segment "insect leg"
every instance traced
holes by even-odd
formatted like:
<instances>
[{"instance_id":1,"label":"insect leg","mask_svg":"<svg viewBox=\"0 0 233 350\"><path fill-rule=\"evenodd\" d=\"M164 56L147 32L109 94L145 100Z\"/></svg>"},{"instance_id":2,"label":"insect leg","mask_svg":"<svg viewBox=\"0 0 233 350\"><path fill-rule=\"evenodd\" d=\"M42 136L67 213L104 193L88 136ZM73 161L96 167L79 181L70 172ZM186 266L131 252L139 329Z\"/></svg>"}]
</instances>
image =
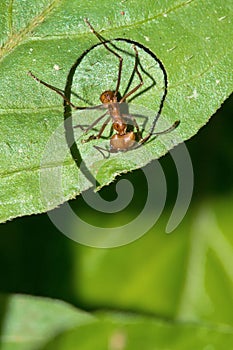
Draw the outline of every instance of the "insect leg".
<instances>
[{"instance_id":1,"label":"insect leg","mask_svg":"<svg viewBox=\"0 0 233 350\"><path fill-rule=\"evenodd\" d=\"M63 98L64 101L73 108L77 110L92 109L96 109L103 108L103 106L102 105L86 107L80 107L73 104L65 95L61 90L57 88L52 85L49 84L35 76L30 70L28 73L29 77L30 76L36 81L50 89L54 91Z\"/></svg>"},{"instance_id":2,"label":"insect leg","mask_svg":"<svg viewBox=\"0 0 233 350\"><path fill-rule=\"evenodd\" d=\"M84 20L89 27L92 33L95 34L95 35L108 51L115 55L119 60L118 78L116 88L114 92L114 96L116 97L118 93L119 89L120 86L122 69L123 59L119 54L108 46L104 38L97 32L95 30L90 23L87 18L84 18Z\"/></svg>"},{"instance_id":3,"label":"insect leg","mask_svg":"<svg viewBox=\"0 0 233 350\"><path fill-rule=\"evenodd\" d=\"M124 95L120 101L120 103L124 102L127 98L139 89L143 84L143 80L141 75L138 69L138 59L139 61L138 55L138 51L135 45L133 45L133 48L135 52L135 62L133 72L137 72L136 73L138 76L140 81L139 84L127 93Z\"/></svg>"},{"instance_id":4,"label":"insect leg","mask_svg":"<svg viewBox=\"0 0 233 350\"><path fill-rule=\"evenodd\" d=\"M155 132L155 133L153 132L155 125L153 125L150 132L143 138L139 141L140 146L141 145L145 143L145 142L149 140L149 138L153 135L160 135L164 134L169 133L175 129L180 123L180 121L178 120L176 121L175 121L173 125L166 129L160 132ZM158 120L158 119L159 118L155 119Z\"/></svg>"},{"instance_id":5,"label":"insect leg","mask_svg":"<svg viewBox=\"0 0 233 350\"><path fill-rule=\"evenodd\" d=\"M111 151L102 147L101 147L94 145L93 147L96 149L102 154L103 158L108 159L110 155ZM107 152L107 154L106 156L104 152Z\"/></svg>"},{"instance_id":6,"label":"insect leg","mask_svg":"<svg viewBox=\"0 0 233 350\"><path fill-rule=\"evenodd\" d=\"M98 124L99 121L105 117L108 112L107 110L105 113L95 120L92 124L87 126L87 127L84 131L84 133L86 133L92 129L93 129L96 124ZM75 125L74 128L80 128L80 126L82 130L82 127L78 124L79 125Z\"/></svg>"},{"instance_id":7,"label":"insect leg","mask_svg":"<svg viewBox=\"0 0 233 350\"><path fill-rule=\"evenodd\" d=\"M89 142L91 140L95 139L99 139L101 136L104 130L108 124L111 119L111 117L108 117L106 121L103 124L98 134L96 135L91 135L88 139L81 141L84 143ZM93 126L97 124L96 120L85 132L86 132L92 128L93 128ZM107 113L107 111L104 115L99 118L98 119L99 122L100 118L103 118Z\"/></svg>"}]
</instances>

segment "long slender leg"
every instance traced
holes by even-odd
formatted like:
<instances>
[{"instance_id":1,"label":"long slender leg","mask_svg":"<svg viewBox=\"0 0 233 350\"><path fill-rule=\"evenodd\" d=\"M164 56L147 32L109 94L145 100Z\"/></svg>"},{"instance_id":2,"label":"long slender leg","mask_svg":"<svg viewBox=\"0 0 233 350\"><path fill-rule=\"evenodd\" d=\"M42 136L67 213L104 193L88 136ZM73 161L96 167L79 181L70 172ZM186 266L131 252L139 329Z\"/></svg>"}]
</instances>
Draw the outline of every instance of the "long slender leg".
<instances>
[{"instance_id":1,"label":"long slender leg","mask_svg":"<svg viewBox=\"0 0 233 350\"><path fill-rule=\"evenodd\" d=\"M61 90L57 88L52 85L49 84L35 76L30 70L28 73L29 77L30 76L36 81L40 83L50 89L54 91L64 99L62 100L65 100L67 104L71 106L73 108L77 110L92 109L96 109L105 108L103 107L105 106L101 105L86 107L82 107L74 105L64 94Z\"/></svg>"},{"instance_id":2,"label":"long slender leg","mask_svg":"<svg viewBox=\"0 0 233 350\"><path fill-rule=\"evenodd\" d=\"M174 130L180 123L180 122L178 119L173 125L166 129L160 132L155 132L155 134L152 130L154 130L154 126L153 129L151 128L151 131L143 138L139 141L140 146L141 145L145 143L145 142L149 140L149 138L153 135L160 135L168 133Z\"/></svg>"},{"instance_id":3,"label":"long slender leg","mask_svg":"<svg viewBox=\"0 0 233 350\"><path fill-rule=\"evenodd\" d=\"M98 134L96 135L91 135L88 139L81 141L84 143L91 141L89 140L99 139L101 137L104 130L108 124L111 119L111 117L108 117L106 121L103 124Z\"/></svg>"},{"instance_id":4,"label":"long slender leg","mask_svg":"<svg viewBox=\"0 0 233 350\"><path fill-rule=\"evenodd\" d=\"M90 125L88 124L77 124L79 125L75 125L74 128L79 128L83 131L85 132L87 128L89 128Z\"/></svg>"},{"instance_id":5,"label":"long slender leg","mask_svg":"<svg viewBox=\"0 0 233 350\"><path fill-rule=\"evenodd\" d=\"M138 69L138 51L135 45L133 45L133 48L135 52L135 63L133 71L135 71L139 78L140 82L140 83L126 94L124 95L120 101L120 103L124 102L127 98L139 89L143 84L143 80L141 75Z\"/></svg>"},{"instance_id":6,"label":"long slender leg","mask_svg":"<svg viewBox=\"0 0 233 350\"><path fill-rule=\"evenodd\" d=\"M94 128L94 127L99 121L105 117L108 112L107 110L105 113L98 118L90 125L87 125L89 126L85 129L84 133L86 133L90 130ZM78 128L81 126L79 125L75 125L74 128Z\"/></svg>"},{"instance_id":7,"label":"long slender leg","mask_svg":"<svg viewBox=\"0 0 233 350\"><path fill-rule=\"evenodd\" d=\"M102 154L103 158L108 159L110 155L111 151L102 147L101 147L94 145L93 147L97 150ZM107 152L107 156L103 153L106 152Z\"/></svg>"},{"instance_id":8,"label":"long slender leg","mask_svg":"<svg viewBox=\"0 0 233 350\"><path fill-rule=\"evenodd\" d=\"M178 120L176 121L175 121L173 125L166 129L162 131L158 132L155 132L151 135L160 135L164 134L169 133L175 129L180 123L180 121Z\"/></svg>"},{"instance_id":9,"label":"long slender leg","mask_svg":"<svg viewBox=\"0 0 233 350\"><path fill-rule=\"evenodd\" d=\"M121 79L122 70L123 58L116 52L109 47L103 37L97 32L95 30L90 23L87 18L84 18L84 20L89 27L92 33L95 34L95 35L108 51L115 55L119 60L118 78L116 88L114 92L114 96L116 97L118 93L120 85Z\"/></svg>"}]
</instances>

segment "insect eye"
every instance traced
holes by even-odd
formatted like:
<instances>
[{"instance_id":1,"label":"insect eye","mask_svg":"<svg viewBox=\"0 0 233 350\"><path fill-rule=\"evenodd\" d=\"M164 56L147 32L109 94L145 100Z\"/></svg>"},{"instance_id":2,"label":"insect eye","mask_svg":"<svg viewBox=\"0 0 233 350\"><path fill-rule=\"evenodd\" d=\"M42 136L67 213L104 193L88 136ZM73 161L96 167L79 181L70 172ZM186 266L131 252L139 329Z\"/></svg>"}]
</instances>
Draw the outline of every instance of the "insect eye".
<instances>
[{"instance_id":1,"label":"insect eye","mask_svg":"<svg viewBox=\"0 0 233 350\"><path fill-rule=\"evenodd\" d=\"M100 97L101 102L104 103L111 103L113 100L114 96L114 92L112 91L106 91L102 93Z\"/></svg>"}]
</instances>

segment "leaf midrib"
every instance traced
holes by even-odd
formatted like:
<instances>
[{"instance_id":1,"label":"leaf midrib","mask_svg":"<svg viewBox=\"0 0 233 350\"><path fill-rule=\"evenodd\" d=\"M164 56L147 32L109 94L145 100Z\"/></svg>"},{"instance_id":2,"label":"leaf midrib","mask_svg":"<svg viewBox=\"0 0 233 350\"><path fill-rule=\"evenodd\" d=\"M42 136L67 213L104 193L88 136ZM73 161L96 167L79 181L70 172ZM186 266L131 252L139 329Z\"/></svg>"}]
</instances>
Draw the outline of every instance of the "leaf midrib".
<instances>
[{"instance_id":1,"label":"leaf midrib","mask_svg":"<svg viewBox=\"0 0 233 350\"><path fill-rule=\"evenodd\" d=\"M48 15L53 11L55 7L57 7L62 0L55 0L39 14L33 18L29 25L24 28L17 33L11 35L5 43L0 49L0 62L11 52L22 42L27 38L28 34L32 31L45 20ZM141 26L143 23L151 21L161 16L164 16L164 13L168 14L184 6L187 6L195 0L187 0L171 8L145 20L131 23L130 25L117 27L115 28L111 28L111 32L115 29L120 29L118 28L124 29L125 27L129 28L137 26ZM43 37L38 37L34 36L29 39L34 41L43 39ZM55 38L62 38L67 37L67 35L59 35ZM54 36L46 36L47 41L49 38L54 39ZM77 36L77 34L73 34L69 33L69 37L72 36ZM9 31L12 32L11 26L9 23ZM8 8L12 7L12 3L10 3ZM84 33L80 34L83 35Z\"/></svg>"},{"instance_id":2,"label":"leaf midrib","mask_svg":"<svg viewBox=\"0 0 233 350\"><path fill-rule=\"evenodd\" d=\"M44 21L48 14L52 12L54 8L58 6L58 4L63 0L55 0L39 14L33 18L33 19L29 24L29 25L24 28L17 33L10 36L6 42L0 49L0 62L11 52L23 41L24 41L28 34L40 24ZM13 29L9 28L10 32L11 31ZM11 2L9 6L12 6Z\"/></svg>"}]
</instances>

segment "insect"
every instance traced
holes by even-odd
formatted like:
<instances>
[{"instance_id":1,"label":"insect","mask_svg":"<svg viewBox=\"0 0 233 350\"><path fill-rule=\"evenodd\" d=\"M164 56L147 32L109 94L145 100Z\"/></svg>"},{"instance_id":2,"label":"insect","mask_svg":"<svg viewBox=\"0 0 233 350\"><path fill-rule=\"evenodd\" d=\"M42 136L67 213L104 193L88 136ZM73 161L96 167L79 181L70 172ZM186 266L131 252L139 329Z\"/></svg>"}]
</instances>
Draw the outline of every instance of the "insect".
<instances>
[{"instance_id":1,"label":"insect","mask_svg":"<svg viewBox=\"0 0 233 350\"><path fill-rule=\"evenodd\" d=\"M139 77L139 83L122 97L120 97L119 91L121 82L122 74L123 59L113 48L109 46L109 41L107 41L97 32L95 30L86 17L84 20L91 31L104 46L107 50L118 58L119 62L117 82L115 90L107 90L101 93L100 97L101 105L88 107L75 106L64 94L62 91L55 87L38 78L30 71L28 73L32 78L58 94L66 101L66 103L76 110L93 109L106 109L107 111L93 122L84 132L85 133L89 132L92 129L105 117L107 118L102 125L99 131L96 135L91 135L88 139L81 141L84 143L92 140L101 138L106 127L111 121L112 125L112 129L116 132L110 138L110 153L119 152L119 151L123 152L140 147L142 145L150 139L152 135L161 135L172 131L181 123L177 120L172 126L167 129L160 132L154 132L155 126L160 115L159 112L155 117L151 128L146 136L142 137L138 124L134 116L129 114L123 114L121 110L122 104L126 103L127 98L141 88L144 82L141 74L138 68L139 66L139 62L138 51L135 45L133 45L134 54L135 56L133 72ZM93 146L99 150L107 150L100 147Z\"/></svg>"}]
</instances>

